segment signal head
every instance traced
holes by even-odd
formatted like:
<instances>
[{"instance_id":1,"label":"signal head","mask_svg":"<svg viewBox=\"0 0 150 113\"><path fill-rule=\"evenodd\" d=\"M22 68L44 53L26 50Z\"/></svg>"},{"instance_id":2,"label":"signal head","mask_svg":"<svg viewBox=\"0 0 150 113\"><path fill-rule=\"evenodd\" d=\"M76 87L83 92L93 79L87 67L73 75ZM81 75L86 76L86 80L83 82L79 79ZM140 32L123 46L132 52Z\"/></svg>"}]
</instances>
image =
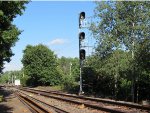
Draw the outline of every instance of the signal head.
<instances>
[{"instance_id":1,"label":"signal head","mask_svg":"<svg viewBox=\"0 0 150 113\"><path fill-rule=\"evenodd\" d=\"M81 40L85 39L85 33L84 32L80 32L79 35L79 40Z\"/></svg>"}]
</instances>

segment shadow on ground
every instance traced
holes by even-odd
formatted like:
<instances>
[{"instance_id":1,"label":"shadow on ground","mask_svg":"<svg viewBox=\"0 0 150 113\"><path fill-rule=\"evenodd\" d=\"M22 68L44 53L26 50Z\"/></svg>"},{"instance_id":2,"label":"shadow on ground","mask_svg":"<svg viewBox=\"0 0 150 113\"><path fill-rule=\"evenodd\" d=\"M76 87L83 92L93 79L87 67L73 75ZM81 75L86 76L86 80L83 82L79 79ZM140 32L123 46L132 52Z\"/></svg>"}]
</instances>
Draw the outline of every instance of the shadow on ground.
<instances>
[{"instance_id":1,"label":"shadow on ground","mask_svg":"<svg viewBox=\"0 0 150 113\"><path fill-rule=\"evenodd\" d=\"M0 113L12 113L13 110L14 109L7 106L0 103Z\"/></svg>"},{"instance_id":2,"label":"shadow on ground","mask_svg":"<svg viewBox=\"0 0 150 113\"><path fill-rule=\"evenodd\" d=\"M10 98L10 95L13 93L10 91L6 91L4 88L0 87L0 95L3 95L3 99L2 100L4 101L0 102L0 113L12 113L13 112L13 108L12 108L8 106L6 106L8 105L4 103L6 103L6 99Z\"/></svg>"}]
</instances>

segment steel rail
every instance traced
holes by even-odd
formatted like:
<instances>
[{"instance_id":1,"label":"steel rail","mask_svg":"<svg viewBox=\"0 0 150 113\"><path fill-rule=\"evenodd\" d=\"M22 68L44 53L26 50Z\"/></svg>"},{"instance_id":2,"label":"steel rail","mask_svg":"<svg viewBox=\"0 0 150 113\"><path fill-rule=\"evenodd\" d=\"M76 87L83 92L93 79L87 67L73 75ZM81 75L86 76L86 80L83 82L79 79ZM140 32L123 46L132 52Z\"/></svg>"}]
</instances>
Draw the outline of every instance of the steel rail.
<instances>
[{"instance_id":1,"label":"steel rail","mask_svg":"<svg viewBox=\"0 0 150 113\"><path fill-rule=\"evenodd\" d=\"M28 98L21 95L17 93L15 93L15 94L22 103L23 101L23 105L24 103L29 109L32 113L53 113L51 111L47 110L35 102Z\"/></svg>"},{"instance_id":2,"label":"steel rail","mask_svg":"<svg viewBox=\"0 0 150 113\"><path fill-rule=\"evenodd\" d=\"M59 95L71 97L82 99L87 100L99 102L107 103L116 105L129 107L139 109L146 110L150 111L150 106L145 106L138 104L129 102L125 102L121 101L110 100L99 98L97 98L87 97L74 95L62 93L54 91L47 91L41 90L30 88L25 88L27 89L31 89L37 91L43 92L46 93L44 92L49 93Z\"/></svg>"},{"instance_id":3,"label":"steel rail","mask_svg":"<svg viewBox=\"0 0 150 113\"><path fill-rule=\"evenodd\" d=\"M58 113L70 113L57 107L51 105L47 103L35 98L28 95L24 93L19 91L21 93L25 95L27 95L25 96L35 101L42 103L42 104L47 106L47 107L51 108L57 112Z\"/></svg>"},{"instance_id":4,"label":"steel rail","mask_svg":"<svg viewBox=\"0 0 150 113\"><path fill-rule=\"evenodd\" d=\"M45 92L40 93L40 92L27 89L21 89L21 90L33 93L37 94L41 94L39 95L52 98L59 100L65 101L76 104L81 105L83 104L88 107L100 110L113 113L126 113L126 111L124 111L112 108L109 108L105 106L101 106L99 105L86 102L79 101L75 99L69 99L65 97L60 97L56 96L52 95L54 96L44 93Z\"/></svg>"}]
</instances>

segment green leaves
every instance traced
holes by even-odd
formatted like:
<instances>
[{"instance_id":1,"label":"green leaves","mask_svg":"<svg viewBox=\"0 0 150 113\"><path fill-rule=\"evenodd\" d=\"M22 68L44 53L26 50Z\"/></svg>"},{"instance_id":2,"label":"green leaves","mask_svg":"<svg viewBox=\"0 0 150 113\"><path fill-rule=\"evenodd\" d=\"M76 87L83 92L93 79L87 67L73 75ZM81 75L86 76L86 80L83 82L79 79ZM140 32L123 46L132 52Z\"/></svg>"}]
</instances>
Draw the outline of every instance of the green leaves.
<instances>
[{"instance_id":1,"label":"green leaves","mask_svg":"<svg viewBox=\"0 0 150 113\"><path fill-rule=\"evenodd\" d=\"M116 2L104 1L102 2L97 2L97 7L95 11L96 12L95 14L98 21L98 25L97 23L93 24L92 22L91 31L92 29L93 33L97 38L100 42L99 45L100 46L100 44L103 44L103 40L109 48L110 45L105 42L109 42L112 43L112 48L118 48L118 46L125 46L126 48L131 50L132 43L133 39L134 38L135 41L141 40L145 35L148 36L150 26L149 28L148 28L150 16L146 16L150 14L149 7L148 8L146 4L149 2L138 2L124 1ZM111 42L110 42L109 38L111 38ZM134 37L133 36L133 32L134 33ZM102 49L103 47L103 46L101 47Z\"/></svg>"},{"instance_id":2,"label":"green leaves","mask_svg":"<svg viewBox=\"0 0 150 113\"><path fill-rule=\"evenodd\" d=\"M70 83L73 84L74 84L75 80L79 77L79 59L77 58L64 58L66 57L57 58L53 51L51 51L48 47L41 44L38 45L34 46L30 45L29 44L23 52L25 52L24 53L22 61L24 68L24 74L28 76L27 85L31 85L35 86L40 85L48 85L52 86L57 85L64 85L65 89L70 84L69 80L65 78L71 77L70 78L73 82ZM69 83L67 86L66 83Z\"/></svg>"},{"instance_id":3,"label":"green leaves","mask_svg":"<svg viewBox=\"0 0 150 113\"><path fill-rule=\"evenodd\" d=\"M4 15L3 11L1 9L0 12L0 17Z\"/></svg>"},{"instance_id":4,"label":"green leaves","mask_svg":"<svg viewBox=\"0 0 150 113\"><path fill-rule=\"evenodd\" d=\"M23 10L25 10L25 6L24 5L29 2L25 1L0 1L0 49L1 47L0 52L0 72L2 71L3 67L3 65L5 61L8 62L10 61L10 57L14 55L11 49L11 46L12 48L15 44L17 40L18 41L19 38L18 37L21 33L21 32L16 26L12 24L13 20L18 14L21 15L23 14Z\"/></svg>"},{"instance_id":5,"label":"green leaves","mask_svg":"<svg viewBox=\"0 0 150 113\"><path fill-rule=\"evenodd\" d=\"M29 84L32 85L54 85L59 84L61 80L61 76L58 71L57 68L57 60L55 56L53 51L49 50L48 47L45 46L41 44L34 46L28 45L24 51L24 53L23 57L22 62L24 66L24 70L26 75L30 77Z\"/></svg>"},{"instance_id":6,"label":"green leaves","mask_svg":"<svg viewBox=\"0 0 150 113\"><path fill-rule=\"evenodd\" d=\"M112 84L114 85L114 89L116 90L115 94L117 97L117 93L120 95L122 92L126 94L125 96L129 95L131 84L130 84L132 80L132 88L133 90L133 86L138 87L139 82L142 81L142 75L144 78L144 74L149 77L150 63L149 62L150 50L150 39L149 35L150 31L150 7L147 5L150 5L150 2L146 1L139 2L131 1L104 1L100 2L97 2L97 6L95 9L95 13L94 17L96 22L91 23L91 25L90 29L92 32L97 42L96 52L94 56L91 57L90 62L92 67L93 67L97 74L97 76L103 76L100 78L103 78L108 77L109 79L113 78ZM150 82L149 78L142 84L146 84L149 86L148 81ZM139 90L147 86L143 85L143 87L139 86ZM107 82L104 87L108 85Z\"/></svg>"}]
</instances>

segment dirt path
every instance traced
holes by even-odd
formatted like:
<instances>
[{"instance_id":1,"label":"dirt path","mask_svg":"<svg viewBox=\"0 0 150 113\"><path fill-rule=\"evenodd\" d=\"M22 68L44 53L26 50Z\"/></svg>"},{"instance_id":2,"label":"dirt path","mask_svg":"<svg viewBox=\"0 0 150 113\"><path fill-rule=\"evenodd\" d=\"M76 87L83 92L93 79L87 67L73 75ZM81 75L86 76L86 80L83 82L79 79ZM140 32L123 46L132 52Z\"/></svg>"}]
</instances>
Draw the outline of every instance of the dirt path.
<instances>
[{"instance_id":1,"label":"dirt path","mask_svg":"<svg viewBox=\"0 0 150 113\"><path fill-rule=\"evenodd\" d=\"M4 97L3 101L1 102L0 103L0 113L31 113L27 107L22 103L21 103L19 99L18 100L9 88L0 88L0 95L3 95Z\"/></svg>"}]
</instances>

